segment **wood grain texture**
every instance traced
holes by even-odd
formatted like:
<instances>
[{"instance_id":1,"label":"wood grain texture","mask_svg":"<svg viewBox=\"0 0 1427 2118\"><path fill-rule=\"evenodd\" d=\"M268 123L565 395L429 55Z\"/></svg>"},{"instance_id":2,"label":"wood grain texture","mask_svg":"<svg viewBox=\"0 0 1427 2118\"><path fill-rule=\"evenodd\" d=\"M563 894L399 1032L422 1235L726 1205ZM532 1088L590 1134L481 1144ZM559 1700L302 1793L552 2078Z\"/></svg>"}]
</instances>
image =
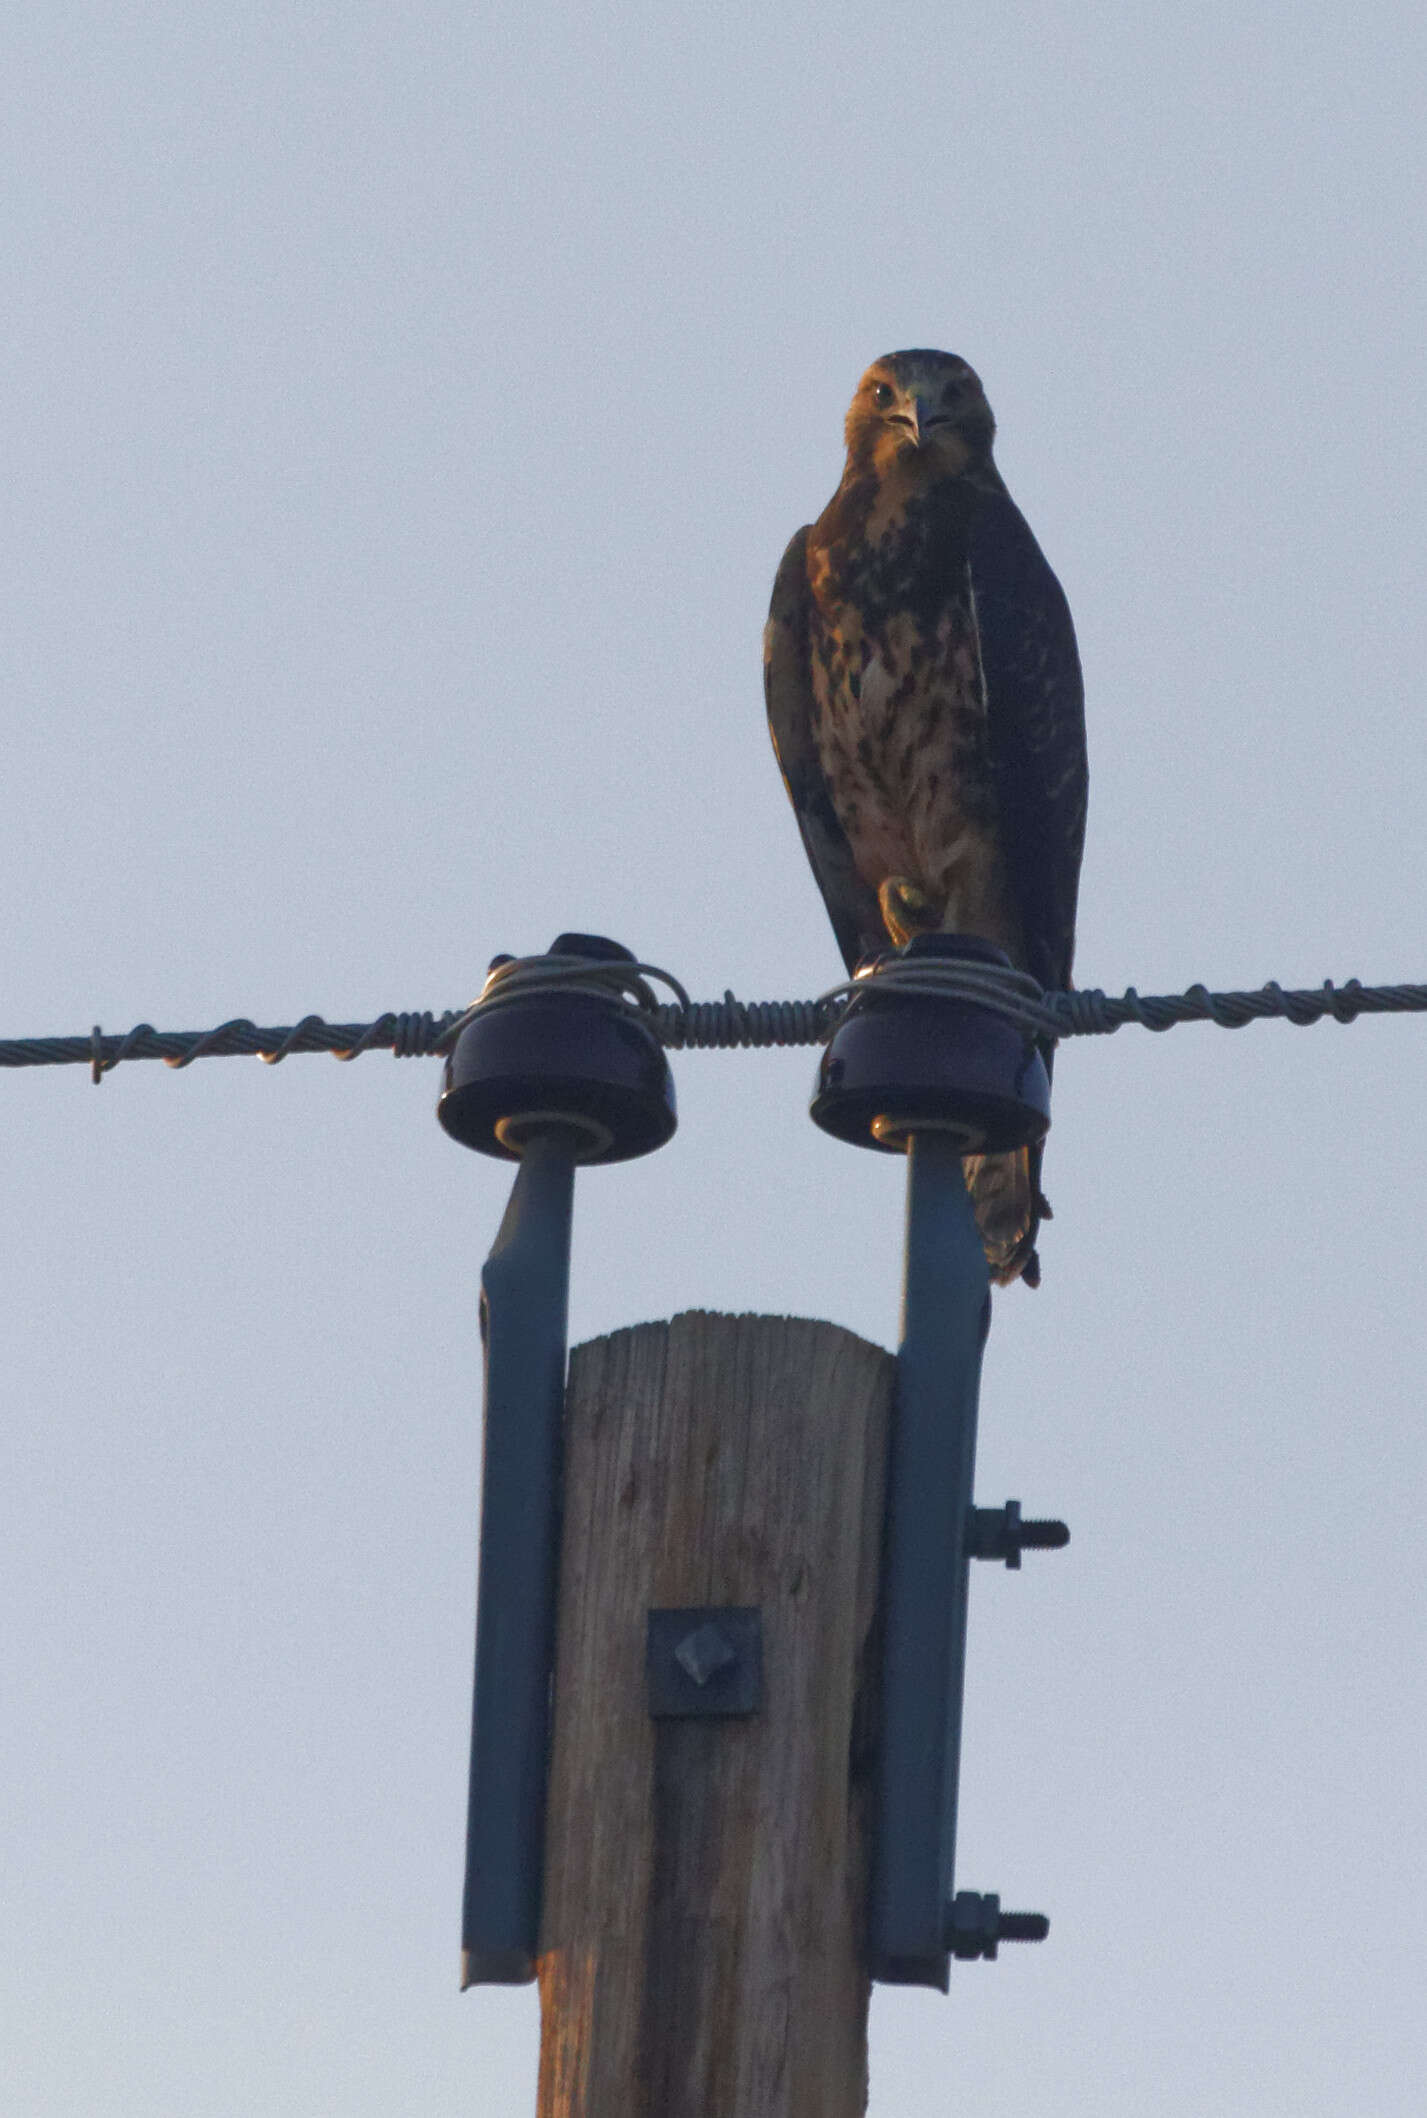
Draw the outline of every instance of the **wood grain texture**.
<instances>
[{"instance_id":1,"label":"wood grain texture","mask_svg":"<svg viewBox=\"0 0 1427 2118\"><path fill-rule=\"evenodd\" d=\"M666 1324L639 1325L574 1350L567 1406L565 1503L544 1916L539 1971L543 2017L538 2118L856 2118L866 2106L865 1820L867 1688L880 1540L892 1356L831 1324L690 1312ZM757 1604L763 1612L764 1698L750 1719L650 1720L643 1656L650 1607Z\"/></svg>"}]
</instances>

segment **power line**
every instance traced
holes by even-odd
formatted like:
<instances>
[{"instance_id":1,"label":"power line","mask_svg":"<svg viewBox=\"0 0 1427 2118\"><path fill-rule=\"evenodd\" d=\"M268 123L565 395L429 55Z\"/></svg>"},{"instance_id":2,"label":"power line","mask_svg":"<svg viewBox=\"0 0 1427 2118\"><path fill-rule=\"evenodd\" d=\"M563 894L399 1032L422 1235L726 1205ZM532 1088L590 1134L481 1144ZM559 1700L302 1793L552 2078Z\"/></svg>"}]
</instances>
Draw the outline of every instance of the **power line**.
<instances>
[{"instance_id":1,"label":"power line","mask_svg":"<svg viewBox=\"0 0 1427 2118\"><path fill-rule=\"evenodd\" d=\"M1361 1015L1427 1011L1427 985L1364 986L1358 979L1287 991L1275 980L1254 991L1212 993L1199 983L1179 994L1142 997L1133 986L1117 997L1096 989L1042 993L1023 976L907 961L882 968L876 980L851 981L814 1000L743 1002L728 990L719 1001L691 1002L675 979L651 966L609 967L630 973L613 981L629 1004L648 1017L664 1045L678 1050L812 1046L823 1042L850 1007L876 1003L873 985L885 983L989 1007L1032 1034L1061 1038L1112 1033L1127 1022L1159 1032L1189 1021L1208 1020L1224 1028L1239 1028L1256 1019L1283 1019L1303 1027L1328 1016L1345 1025ZM377 1049L408 1058L443 1054L474 1010L388 1012L367 1023L330 1023L311 1013L292 1026L262 1027L237 1017L207 1031L160 1031L145 1022L120 1035L94 1028L88 1035L0 1041L0 1067L88 1064L95 1082L125 1060L160 1059L177 1070L199 1058L242 1054L275 1064L295 1052L327 1052L345 1061ZM549 958L521 960L520 969L538 965L545 983L591 983L592 966L570 970ZM646 980L659 978L681 997L657 1003Z\"/></svg>"}]
</instances>

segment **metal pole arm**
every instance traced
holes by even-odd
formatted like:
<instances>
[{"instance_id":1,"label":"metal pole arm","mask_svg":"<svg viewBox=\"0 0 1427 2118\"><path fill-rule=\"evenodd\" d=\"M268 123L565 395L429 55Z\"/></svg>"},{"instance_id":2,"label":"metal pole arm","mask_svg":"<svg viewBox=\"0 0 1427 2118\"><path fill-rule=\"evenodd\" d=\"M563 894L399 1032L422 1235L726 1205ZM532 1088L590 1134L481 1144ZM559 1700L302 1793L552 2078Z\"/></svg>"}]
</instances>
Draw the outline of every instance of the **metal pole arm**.
<instances>
[{"instance_id":1,"label":"metal pole arm","mask_svg":"<svg viewBox=\"0 0 1427 2118\"><path fill-rule=\"evenodd\" d=\"M493 1249L482 1272L481 1321L485 1355L485 1411L476 1656L463 1926L462 1982L523 1982L534 1978L540 1911L558 1548L570 1241L577 1132L556 1126L528 1140Z\"/></svg>"},{"instance_id":2,"label":"metal pole arm","mask_svg":"<svg viewBox=\"0 0 1427 2118\"><path fill-rule=\"evenodd\" d=\"M989 1270L962 1172L962 1141L951 1133L922 1129L909 1140L907 1228L902 1328L888 1473L887 1525L883 1572L884 1622L879 1792L870 1926L871 1969L878 1980L948 1987L950 1955L945 1928L953 1876L968 1581L967 1529L971 1507L980 1370L990 1311Z\"/></svg>"}]
</instances>

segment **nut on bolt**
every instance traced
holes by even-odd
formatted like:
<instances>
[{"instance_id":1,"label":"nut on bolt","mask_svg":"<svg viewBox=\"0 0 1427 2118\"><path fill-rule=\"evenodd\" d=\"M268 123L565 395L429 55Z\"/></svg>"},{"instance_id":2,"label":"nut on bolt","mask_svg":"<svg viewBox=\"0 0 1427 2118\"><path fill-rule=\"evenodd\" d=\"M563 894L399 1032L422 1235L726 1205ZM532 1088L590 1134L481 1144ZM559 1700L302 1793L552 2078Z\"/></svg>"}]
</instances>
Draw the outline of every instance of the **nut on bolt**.
<instances>
[{"instance_id":1,"label":"nut on bolt","mask_svg":"<svg viewBox=\"0 0 1427 2118\"><path fill-rule=\"evenodd\" d=\"M1002 1912L998 1893L958 1892L947 1909L946 1945L958 1961L996 1960L1000 1942L1038 1942L1047 1939L1050 1921L1044 1914L1021 1912Z\"/></svg>"}]
</instances>

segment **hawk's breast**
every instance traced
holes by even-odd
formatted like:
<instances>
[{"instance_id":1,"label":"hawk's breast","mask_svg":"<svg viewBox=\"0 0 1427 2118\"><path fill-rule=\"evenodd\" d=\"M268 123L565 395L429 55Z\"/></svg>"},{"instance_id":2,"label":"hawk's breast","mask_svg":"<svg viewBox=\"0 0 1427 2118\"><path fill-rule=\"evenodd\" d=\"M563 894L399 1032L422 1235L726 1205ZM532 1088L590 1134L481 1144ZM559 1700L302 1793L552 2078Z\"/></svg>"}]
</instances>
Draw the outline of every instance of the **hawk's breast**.
<instances>
[{"instance_id":1,"label":"hawk's breast","mask_svg":"<svg viewBox=\"0 0 1427 2118\"><path fill-rule=\"evenodd\" d=\"M985 694L970 583L967 577L961 593L945 596L936 610L903 607L867 612L851 599L825 605L814 592L810 640L815 744L832 801L860 875L874 890L889 876L905 877L923 890L944 926L985 936L1021 959L1021 933L1007 882L988 741Z\"/></svg>"}]
</instances>

